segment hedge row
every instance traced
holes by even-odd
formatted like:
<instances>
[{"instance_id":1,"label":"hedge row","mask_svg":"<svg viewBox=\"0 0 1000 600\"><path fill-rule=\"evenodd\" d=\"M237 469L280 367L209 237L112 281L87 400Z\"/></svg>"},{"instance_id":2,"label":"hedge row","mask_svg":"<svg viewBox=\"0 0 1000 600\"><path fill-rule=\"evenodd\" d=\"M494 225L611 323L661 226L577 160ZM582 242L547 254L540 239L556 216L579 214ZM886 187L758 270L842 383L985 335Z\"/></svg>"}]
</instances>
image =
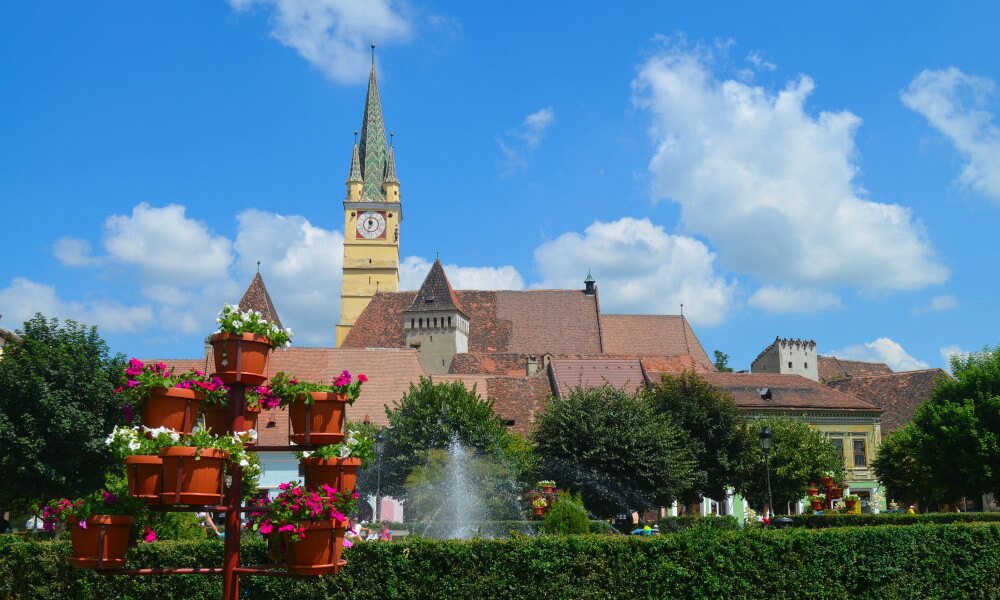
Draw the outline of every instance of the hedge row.
<instances>
[{"instance_id":1,"label":"hedge row","mask_svg":"<svg viewBox=\"0 0 1000 600\"><path fill-rule=\"evenodd\" d=\"M461 527L473 534L485 537L505 537L513 531L527 535L534 535L538 533L539 521L481 521L460 525L456 523L442 522L429 523L411 522L386 522L382 524L391 530L398 531L404 530L414 534L431 537L444 532L449 532ZM612 527L606 521L596 520L590 520L591 533L611 533Z\"/></svg>"},{"instance_id":2,"label":"hedge row","mask_svg":"<svg viewBox=\"0 0 1000 600\"><path fill-rule=\"evenodd\" d=\"M242 588L248 598L294 597L300 599L335 597L368 598L661 598L778 597L843 598L856 596L873 598L1000 597L1000 525L916 525L909 527L876 527L821 530L752 528L730 531L696 528L669 536L550 536L499 540L376 542L361 543L346 553L350 564L339 576L310 579L244 577ZM109 577L71 569L65 561L68 543L27 541L0 535L0 598L105 600L109 598L162 598L217 599L221 584L219 576ZM142 544L133 551L134 566L208 566L221 564L222 543L209 541ZM248 541L244 547L244 565L262 561L265 549L262 541Z\"/></svg>"},{"instance_id":3,"label":"hedge row","mask_svg":"<svg viewBox=\"0 0 1000 600\"><path fill-rule=\"evenodd\" d=\"M892 513L852 515L839 513L814 515L792 515L793 526L816 529L821 528L856 526L889 525L940 524L965 523L995 523L1000 522L1000 513L936 513L916 514Z\"/></svg>"},{"instance_id":4,"label":"hedge row","mask_svg":"<svg viewBox=\"0 0 1000 600\"><path fill-rule=\"evenodd\" d=\"M660 531L664 533L685 531L694 527L715 529L722 530L734 530L740 528L740 523L735 517L729 516L711 516L703 517L699 516L685 515L686 516L667 517L661 518L658 522Z\"/></svg>"}]
</instances>

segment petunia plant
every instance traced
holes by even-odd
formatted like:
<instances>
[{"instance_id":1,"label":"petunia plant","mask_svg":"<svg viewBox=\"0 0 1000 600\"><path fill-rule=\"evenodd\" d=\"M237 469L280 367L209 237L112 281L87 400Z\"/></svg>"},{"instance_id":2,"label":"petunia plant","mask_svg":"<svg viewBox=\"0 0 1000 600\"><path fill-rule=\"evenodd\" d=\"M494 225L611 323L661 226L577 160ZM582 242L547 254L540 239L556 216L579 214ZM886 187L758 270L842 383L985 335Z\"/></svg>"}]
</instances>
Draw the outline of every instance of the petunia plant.
<instances>
[{"instance_id":1,"label":"petunia plant","mask_svg":"<svg viewBox=\"0 0 1000 600\"><path fill-rule=\"evenodd\" d=\"M310 457L327 459L334 458L361 458L363 467L371 460L375 458L374 446L375 441L373 436L355 425L348 425L346 439L340 443L321 446L314 451L307 451L297 452L298 458L306 458Z\"/></svg>"},{"instance_id":2,"label":"petunia plant","mask_svg":"<svg viewBox=\"0 0 1000 600\"><path fill-rule=\"evenodd\" d=\"M128 362L124 371L126 383L116 389L115 393L124 397L131 404L127 404L126 415L130 416L133 410L130 405L138 405L147 398L154 389L175 387L183 389L193 389L203 394L205 403L224 406L228 404L228 389L218 377L206 375L203 371L193 370L175 375L172 368L162 362L155 362L144 363L135 357Z\"/></svg>"},{"instance_id":3,"label":"petunia plant","mask_svg":"<svg viewBox=\"0 0 1000 600\"><path fill-rule=\"evenodd\" d=\"M231 462L240 466L243 472L242 488L250 496L257 488L257 483L262 471L261 463L257 453L248 451L245 446L246 442L257 440L257 431L252 430L226 435L215 435L207 430L195 430L191 435L181 436L167 430L166 434L173 440L166 446L194 447L197 451L195 457L196 461L201 459L202 452L206 449L213 449L228 453ZM159 437L162 432L163 428L149 430L154 436Z\"/></svg>"},{"instance_id":4,"label":"petunia plant","mask_svg":"<svg viewBox=\"0 0 1000 600\"><path fill-rule=\"evenodd\" d=\"M337 393L345 395L348 402L353 404L360 395L362 384L368 381L367 376L359 373L355 379L348 370L344 370L331 384L306 382L301 381L284 372L278 372L271 379L266 391L271 398L278 398L278 406L285 407L297 401L309 405L314 401L308 393L315 392Z\"/></svg>"},{"instance_id":5,"label":"petunia plant","mask_svg":"<svg viewBox=\"0 0 1000 600\"><path fill-rule=\"evenodd\" d=\"M254 509L250 514L250 527L258 530L263 535L288 534L290 541L300 541L306 537L306 523L334 520L342 524L347 523L347 516L354 508L359 493L340 492L326 483L317 488L307 488L297 482L279 484L280 493L272 499L257 499L252 505Z\"/></svg>"},{"instance_id":6,"label":"petunia plant","mask_svg":"<svg viewBox=\"0 0 1000 600\"><path fill-rule=\"evenodd\" d=\"M107 436L105 442L112 452L121 459L135 455L157 455L162 448L174 445L180 438L179 434L165 428L159 428L153 429L138 427L115 426L114 430ZM147 436L144 432L153 432Z\"/></svg>"},{"instance_id":7,"label":"petunia plant","mask_svg":"<svg viewBox=\"0 0 1000 600\"><path fill-rule=\"evenodd\" d=\"M143 500L125 495L118 495L106 490L100 490L77 500L61 499L52 500L37 506L36 513L41 520L46 531L55 531L57 523L74 521L83 529L87 528L86 519L93 515L123 515L136 517L145 514L146 506Z\"/></svg>"},{"instance_id":8,"label":"petunia plant","mask_svg":"<svg viewBox=\"0 0 1000 600\"><path fill-rule=\"evenodd\" d=\"M261 312L251 309L243 311L237 306L227 303L220 312L217 321L219 329L216 333L225 333L237 335L248 333L268 338L272 347L289 347L291 342L292 332L290 328L284 329L264 318Z\"/></svg>"}]
</instances>

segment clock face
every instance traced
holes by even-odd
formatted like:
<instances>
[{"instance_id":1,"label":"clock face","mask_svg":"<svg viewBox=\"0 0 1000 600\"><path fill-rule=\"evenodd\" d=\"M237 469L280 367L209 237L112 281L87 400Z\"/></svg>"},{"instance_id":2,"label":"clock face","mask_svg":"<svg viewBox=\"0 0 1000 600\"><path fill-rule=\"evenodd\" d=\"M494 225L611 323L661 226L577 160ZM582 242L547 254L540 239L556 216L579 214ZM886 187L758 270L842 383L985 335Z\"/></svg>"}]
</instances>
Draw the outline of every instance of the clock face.
<instances>
[{"instance_id":1,"label":"clock face","mask_svg":"<svg viewBox=\"0 0 1000 600\"><path fill-rule=\"evenodd\" d=\"M376 239L384 237L386 230L386 218L384 213L379 211L367 211L362 213L358 216L357 227L357 237L367 239Z\"/></svg>"}]
</instances>

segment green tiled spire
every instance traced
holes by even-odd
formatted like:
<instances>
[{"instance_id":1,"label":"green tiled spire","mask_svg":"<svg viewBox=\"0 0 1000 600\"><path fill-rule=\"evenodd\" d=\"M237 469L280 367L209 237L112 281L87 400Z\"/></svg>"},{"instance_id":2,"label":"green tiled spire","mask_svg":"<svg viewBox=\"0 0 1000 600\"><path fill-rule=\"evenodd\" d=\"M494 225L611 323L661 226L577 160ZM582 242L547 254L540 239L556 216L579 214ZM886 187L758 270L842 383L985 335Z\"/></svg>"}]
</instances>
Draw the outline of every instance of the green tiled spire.
<instances>
[{"instance_id":1,"label":"green tiled spire","mask_svg":"<svg viewBox=\"0 0 1000 600\"><path fill-rule=\"evenodd\" d=\"M394 155L394 148L390 147L388 153L388 160L386 169L385 180L386 183L393 183L398 184L399 182L396 173Z\"/></svg>"},{"instance_id":2,"label":"green tiled spire","mask_svg":"<svg viewBox=\"0 0 1000 600\"><path fill-rule=\"evenodd\" d=\"M386 136L381 104L377 85L374 61L371 69L362 126L359 155L364 185L362 192L362 198L368 200L384 200L382 185L385 178L388 155Z\"/></svg>"},{"instance_id":3,"label":"green tiled spire","mask_svg":"<svg viewBox=\"0 0 1000 600\"><path fill-rule=\"evenodd\" d=\"M363 182L360 166L359 149L358 144L354 143L353 150L348 183L357 182Z\"/></svg>"}]
</instances>

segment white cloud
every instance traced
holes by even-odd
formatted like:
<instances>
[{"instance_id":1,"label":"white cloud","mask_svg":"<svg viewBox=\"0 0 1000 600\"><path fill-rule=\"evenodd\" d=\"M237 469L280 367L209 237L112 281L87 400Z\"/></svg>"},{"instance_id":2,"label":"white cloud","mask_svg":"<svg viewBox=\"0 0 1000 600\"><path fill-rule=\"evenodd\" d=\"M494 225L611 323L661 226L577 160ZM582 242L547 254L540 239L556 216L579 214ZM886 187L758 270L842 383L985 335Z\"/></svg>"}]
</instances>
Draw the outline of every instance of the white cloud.
<instances>
[{"instance_id":1,"label":"white cloud","mask_svg":"<svg viewBox=\"0 0 1000 600\"><path fill-rule=\"evenodd\" d=\"M993 80L966 74L954 67L942 70L923 70L900 96L904 105L924 116L931 126L947 137L959 152L963 154L968 162L957 180L961 183L996 201L1000 201L1000 130L994 122L996 116L987 109L988 100L996 94Z\"/></svg>"},{"instance_id":2,"label":"white cloud","mask_svg":"<svg viewBox=\"0 0 1000 600\"><path fill-rule=\"evenodd\" d=\"M963 359L971 353L964 350L957 345L947 345L940 348L939 351L944 369L951 371L951 361L952 357L956 357L960 359Z\"/></svg>"},{"instance_id":3,"label":"white cloud","mask_svg":"<svg viewBox=\"0 0 1000 600\"><path fill-rule=\"evenodd\" d=\"M958 300L956 296L950 294L934 296L926 305L915 307L910 311L914 314L921 314L931 312L938 312L950 310L954 308L958 305Z\"/></svg>"},{"instance_id":4,"label":"white cloud","mask_svg":"<svg viewBox=\"0 0 1000 600\"><path fill-rule=\"evenodd\" d=\"M747 55L746 60L756 68L759 69L763 69L769 71L776 71L777 65L764 59L762 55L759 51L752 51Z\"/></svg>"},{"instance_id":5,"label":"white cloud","mask_svg":"<svg viewBox=\"0 0 1000 600\"><path fill-rule=\"evenodd\" d=\"M283 44L295 49L302 57L319 69L331 80L340 83L355 83L366 79L370 63L369 42L382 44L408 40L411 34L411 25L400 9L399 3L388 0L229 0L230 5L237 11L244 11L256 4L268 7L273 13L272 36Z\"/></svg>"},{"instance_id":6,"label":"white cloud","mask_svg":"<svg viewBox=\"0 0 1000 600\"><path fill-rule=\"evenodd\" d=\"M96 265L101 263L101 259L92 256L92 249L90 243L86 240L66 236L56 241L53 245L53 254L63 265L76 267L81 266L89 266Z\"/></svg>"},{"instance_id":7,"label":"white cloud","mask_svg":"<svg viewBox=\"0 0 1000 600\"><path fill-rule=\"evenodd\" d=\"M899 343L891 339L883 337L867 343L825 353L839 358L871 362L883 362L895 371L906 371L930 368L928 363L917 359L907 353Z\"/></svg>"},{"instance_id":8,"label":"white cloud","mask_svg":"<svg viewBox=\"0 0 1000 600\"><path fill-rule=\"evenodd\" d=\"M809 314L840 307L841 303L840 298L835 294L820 290L786 285L778 286L765 286L757 290L748 300L748 304L771 313L802 313Z\"/></svg>"},{"instance_id":9,"label":"white cloud","mask_svg":"<svg viewBox=\"0 0 1000 600\"><path fill-rule=\"evenodd\" d=\"M340 318L340 299L343 258L343 236L341 232L317 227L301 216L287 216L256 210L247 210L238 215L239 230L234 246L239 255L238 264L244 280L248 283L256 269L256 261L261 261L261 273L284 325L292 327L296 334L295 342L300 345L332 344L334 327ZM240 288L240 294L246 288L244 283Z\"/></svg>"},{"instance_id":10,"label":"white cloud","mask_svg":"<svg viewBox=\"0 0 1000 600\"><path fill-rule=\"evenodd\" d=\"M714 271L714 254L700 241L688 237L671 235L647 219L623 218L612 222L595 221L583 233L569 232L539 246L534 252L536 267L543 279L536 287L580 289L589 268L598 283L602 308L606 312L677 314L683 302L685 315L693 322L704 326L720 323L732 306L736 282L728 282Z\"/></svg>"},{"instance_id":11,"label":"white cloud","mask_svg":"<svg viewBox=\"0 0 1000 600\"><path fill-rule=\"evenodd\" d=\"M651 134L658 148L650 162L654 199L671 199L680 205L684 227L707 238L716 246L720 258L730 267L782 283L821 287L848 284L867 290L913 289L944 281L949 276L908 207L866 200L854 183L856 173L854 136L861 119L848 111L808 114L804 104L814 87L812 79L802 75L778 92L732 80L721 80L712 73L710 50L665 49L645 63L634 83L635 103L652 114Z\"/></svg>"},{"instance_id":12,"label":"white cloud","mask_svg":"<svg viewBox=\"0 0 1000 600\"><path fill-rule=\"evenodd\" d=\"M466 267L450 264L443 266L450 283L454 289L477 290L519 290L525 287L523 278L513 266L506 265L499 267ZM400 290L415 290L419 288L431 268L432 263L420 257L410 256L403 260L400 266Z\"/></svg>"},{"instance_id":13,"label":"white cloud","mask_svg":"<svg viewBox=\"0 0 1000 600\"><path fill-rule=\"evenodd\" d=\"M526 170L528 164L528 160L544 139L546 132L555 121L555 113L553 107L547 107L538 110L526 116L518 127L508 133L506 142L503 138L497 140L502 156L500 161L502 172L507 175Z\"/></svg>"},{"instance_id":14,"label":"white cloud","mask_svg":"<svg viewBox=\"0 0 1000 600\"><path fill-rule=\"evenodd\" d=\"M142 203L134 207L130 216L112 215L105 220L103 243L109 259L138 268L143 280L150 284L189 286L205 283L225 277L232 259L231 242L225 237L212 233L204 223L185 217L185 206L174 204L159 208Z\"/></svg>"},{"instance_id":15,"label":"white cloud","mask_svg":"<svg viewBox=\"0 0 1000 600\"><path fill-rule=\"evenodd\" d=\"M105 331L130 333L144 330L154 323L153 312L149 306L125 306L115 301L102 299L85 302L67 301L59 298L54 287L21 277L15 277L9 286L0 290L0 313L4 318L7 328L14 329L37 313L41 313L47 317L56 317L62 319L72 319L84 324L97 326Z\"/></svg>"}]
</instances>

